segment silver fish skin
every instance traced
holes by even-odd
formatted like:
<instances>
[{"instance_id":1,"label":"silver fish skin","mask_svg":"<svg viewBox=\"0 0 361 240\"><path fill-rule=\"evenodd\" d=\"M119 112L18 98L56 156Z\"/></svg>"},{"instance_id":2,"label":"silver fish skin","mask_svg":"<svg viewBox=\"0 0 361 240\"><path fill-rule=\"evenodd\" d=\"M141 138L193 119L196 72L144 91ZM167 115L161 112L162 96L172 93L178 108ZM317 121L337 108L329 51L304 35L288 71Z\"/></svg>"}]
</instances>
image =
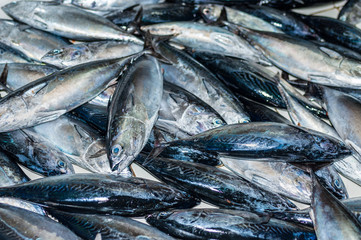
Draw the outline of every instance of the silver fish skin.
<instances>
[{"instance_id":1,"label":"silver fish skin","mask_svg":"<svg viewBox=\"0 0 361 240\"><path fill-rule=\"evenodd\" d=\"M96 239L97 234L100 234L102 240L109 240L122 239L135 240L139 239L150 240L173 240L173 238L157 229L145 224L132 219L119 216L87 214L76 214L58 211L51 211L51 215L53 216L63 224L76 233L81 237L85 239ZM91 224L92 228L87 227Z\"/></svg>"},{"instance_id":2,"label":"silver fish skin","mask_svg":"<svg viewBox=\"0 0 361 240\"><path fill-rule=\"evenodd\" d=\"M148 55L143 55L136 60L122 76L109 105L108 128L106 137L107 153L111 164L112 170L116 170L121 171L130 164L146 144L152 129L157 119L162 98L163 88L163 78L159 64L156 58Z\"/></svg>"},{"instance_id":3,"label":"silver fish skin","mask_svg":"<svg viewBox=\"0 0 361 240\"><path fill-rule=\"evenodd\" d=\"M123 0L59 0L64 4L70 4L87 9L92 10L104 11L123 10L138 4L144 5L149 4L155 4L161 2L160 0L135 0L131 1Z\"/></svg>"},{"instance_id":4,"label":"silver fish skin","mask_svg":"<svg viewBox=\"0 0 361 240\"><path fill-rule=\"evenodd\" d=\"M61 48L52 50L45 54L41 59L42 62L61 68L69 67L88 62L107 59L118 58L128 56L134 54L143 50L143 45L130 41L101 41L97 42L81 43L71 45Z\"/></svg>"},{"instance_id":5,"label":"silver fish skin","mask_svg":"<svg viewBox=\"0 0 361 240\"><path fill-rule=\"evenodd\" d=\"M323 94L323 98L325 102L327 109L329 118L332 124L343 141L360 155L361 153L361 129L359 126L359 122L361 115L361 103L359 100L337 90L326 87L323 87L322 90ZM342 116L342 118L339 117Z\"/></svg>"},{"instance_id":6,"label":"silver fish skin","mask_svg":"<svg viewBox=\"0 0 361 240\"><path fill-rule=\"evenodd\" d=\"M0 187L7 186L29 181L29 179L17 164L13 161L16 161L8 156L4 152L0 151ZM3 203L22 208L39 214L44 215L45 213L43 209L40 206L14 198L0 198L0 203Z\"/></svg>"},{"instance_id":7,"label":"silver fish skin","mask_svg":"<svg viewBox=\"0 0 361 240\"><path fill-rule=\"evenodd\" d=\"M7 64L8 70L8 74L6 83L9 88L13 89L17 89L29 83L58 71L58 69L50 66L30 63L9 63ZM5 66L5 64L0 64L0 72L2 72Z\"/></svg>"},{"instance_id":8,"label":"silver fish skin","mask_svg":"<svg viewBox=\"0 0 361 240\"><path fill-rule=\"evenodd\" d=\"M261 31L275 32L279 33L283 33L283 32L271 24L267 22L262 19L242 11L232 8L221 5L215 4L203 4L205 5L200 5L199 10L204 18L208 21L214 22L218 19L220 15L223 8L224 7L226 11L227 21L236 24L241 25L248 28Z\"/></svg>"},{"instance_id":9,"label":"silver fish skin","mask_svg":"<svg viewBox=\"0 0 361 240\"><path fill-rule=\"evenodd\" d=\"M196 22L170 22L166 23L163 23L145 26L140 27L144 31L150 31L151 34L160 35L174 35L174 37L170 39L170 41L187 47L195 51L203 52L218 53L228 56L234 57L268 65L271 65L266 59L245 40L235 34L220 27L207 25Z\"/></svg>"},{"instance_id":10,"label":"silver fish skin","mask_svg":"<svg viewBox=\"0 0 361 240\"><path fill-rule=\"evenodd\" d=\"M110 163L107 157L106 150L105 140L99 132L75 117L70 115L64 115L55 120L32 127L33 131L42 136L64 153L72 163L85 169L91 172L106 173L111 173Z\"/></svg>"},{"instance_id":11,"label":"silver fish skin","mask_svg":"<svg viewBox=\"0 0 361 240\"><path fill-rule=\"evenodd\" d=\"M310 215L315 227L314 227L318 240L329 240L334 239L343 240L359 240L361 235L361 224L353 214L347 208L344 204L337 199L324 188L322 186L312 171L311 175L313 182L313 189L311 205Z\"/></svg>"},{"instance_id":12,"label":"silver fish skin","mask_svg":"<svg viewBox=\"0 0 361 240\"><path fill-rule=\"evenodd\" d=\"M311 201L312 185L311 179L308 173L301 169L291 164L279 162L259 162L233 159L231 158L221 158L222 163L230 170L236 174L269 191L305 204L310 204ZM334 169L325 168L315 173L320 177L327 188L331 192L340 199L343 199L348 197L346 189L341 179L335 171Z\"/></svg>"},{"instance_id":13,"label":"silver fish skin","mask_svg":"<svg viewBox=\"0 0 361 240\"><path fill-rule=\"evenodd\" d=\"M189 136L197 134L210 129L225 125L227 125L219 114L203 101L195 96L191 93L175 85L165 82L164 87L162 100L159 112L159 116L156 124L157 128L180 137L185 136Z\"/></svg>"},{"instance_id":14,"label":"silver fish skin","mask_svg":"<svg viewBox=\"0 0 361 240\"><path fill-rule=\"evenodd\" d=\"M27 25L18 23L10 20L5 20L1 19L0 22L0 42L9 46L19 51L29 58L38 61L48 52L53 49L67 46L69 43L63 39L59 37L53 35L33 28Z\"/></svg>"},{"instance_id":15,"label":"silver fish skin","mask_svg":"<svg viewBox=\"0 0 361 240\"><path fill-rule=\"evenodd\" d=\"M340 12L338 16L338 19L349 23L352 25L356 26L357 28L361 28L361 1L359 0L349 0L343 7Z\"/></svg>"},{"instance_id":16,"label":"silver fish skin","mask_svg":"<svg viewBox=\"0 0 361 240\"><path fill-rule=\"evenodd\" d=\"M201 209L177 210L166 211L160 212L156 212L146 217L148 223L169 234L180 239L226 239L230 240L235 239L279 240L293 239L294 240L315 240L316 238L312 228L276 219L267 214L258 214L245 211L241 211L224 209Z\"/></svg>"},{"instance_id":17,"label":"silver fish skin","mask_svg":"<svg viewBox=\"0 0 361 240\"><path fill-rule=\"evenodd\" d=\"M49 176L63 174L70 174L74 173L73 167L68 158L63 153L41 136L28 129L22 129L24 130L19 130L0 134L0 147L16 159L16 161L31 170L45 176Z\"/></svg>"},{"instance_id":18,"label":"silver fish skin","mask_svg":"<svg viewBox=\"0 0 361 240\"><path fill-rule=\"evenodd\" d=\"M171 64L161 64L162 69L164 69L164 76L165 80L186 90L192 93L197 97L201 99L221 115L224 120L229 124L234 123L241 123L250 121L248 114L243 110L242 105L229 89L214 75L202 65L187 54L168 45L161 42L158 46L158 50Z\"/></svg>"},{"instance_id":19,"label":"silver fish skin","mask_svg":"<svg viewBox=\"0 0 361 240\"><path fill-rule=\"evenodd\" d=\"M123 31L117 26L105 18L91 13L78 8L59 4L54 2L38 1L15 1L3 6L2 9L6 14L18 21L23 22L35 28L55 34L64 37L75 40L83 41L106 40L112 39L115 40L134 41L136 43L142 44L143 42L134 36Z\"/></svg>"},{"instance_id":20,"label":"silver fish skin","mask_svg":"<svg viewBox=\"0 0 361 240\"><path fill-rule=\"evenodd\" d=\"M0 63L27 63L33 61L30 59L22 53L4 44L0 43Z\"/></svg>"},{"instance_id":21,"label":"silver fish skin","mask_svg":"<svg viewBox=\"0 0 361 240\"><path fill-rule=\"evenodd\" d=\"M20 208L15 207L5 204L0 204L0 220L1 224L0 237L3 239L41 239L64 240L80 240L80 238L67 228L61 224L45 216L40 215Z\"/></svg>"},{"instance_id":22,"label":"silver fish skin","mask_svg":"<svg viewBox=\"0 0 361 240\"><path fill-rule=\"evenodd\" d=\"M131 56L124 58L98 61L79 65L59 71L30 83L20 88L9 94L0 100L0 120L3 124L0 128L0 132L6 132L36 125L56 119L65 113L87 102L99 94L107 88L111 82L119 76L126 64L133 60L137 56Z\"/></svg>"},{"instance_id":23,"label":"silver fish skin","mask_svg":"<svg viewBox=\"0 0 361 240\"><path fill-rule=\"evenodd\" d=\"M342 53L320 46L311 42L282 34L256 31L244 28L238 26L237 29L242 37L248 40L254 47L262 52L272 64L298 78L319 84L328 86L361 89L361 82L359 81L361 74L360 62L356 60L343 56Z\"/></svg>"}]
</instances>

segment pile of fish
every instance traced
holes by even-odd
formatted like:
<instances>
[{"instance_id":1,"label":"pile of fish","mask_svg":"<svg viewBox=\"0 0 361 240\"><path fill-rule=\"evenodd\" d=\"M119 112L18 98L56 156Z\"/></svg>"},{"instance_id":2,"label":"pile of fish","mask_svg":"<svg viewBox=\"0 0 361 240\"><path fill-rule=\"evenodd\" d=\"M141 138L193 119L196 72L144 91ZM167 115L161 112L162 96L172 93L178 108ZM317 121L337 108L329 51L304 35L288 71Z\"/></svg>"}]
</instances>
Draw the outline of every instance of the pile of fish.
<instances>
[{"instance_id":1,"label":"pile of fish","mask_svg":"<svg viewBox=\"0 0 361 240\"><path fill-rule=\"evenodd\" d=\"M326 0L269 0L173 0L164 2L159 0L59 0L55 1L21 0L6 4L2 9L12 20L0 19L0 239L158 239L268 239L272 240L361 239L361 198L349 198L340 174L361 186L361 28L361 0L351 0L344 6L338 19L296 13L291 9L330 2ZM130 165L136 164L160 181L136 177ZM31 181L19 165L43 177ZM309 205L307 209L300 210L293 201ZM80 167L89 173L75 173L73 165ZM198 206L202 201L213 206L206 208ZM281 115L281 111L289 113L287 118ZM142 217L148 224L139 222Z\"/></svg>"}]
</instances>

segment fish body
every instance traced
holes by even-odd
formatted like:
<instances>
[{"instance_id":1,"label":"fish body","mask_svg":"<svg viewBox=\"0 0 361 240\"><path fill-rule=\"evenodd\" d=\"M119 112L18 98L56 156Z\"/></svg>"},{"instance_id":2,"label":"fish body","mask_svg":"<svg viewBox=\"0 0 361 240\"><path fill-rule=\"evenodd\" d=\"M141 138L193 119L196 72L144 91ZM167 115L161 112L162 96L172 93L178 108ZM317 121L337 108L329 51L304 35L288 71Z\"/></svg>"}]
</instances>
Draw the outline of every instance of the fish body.
<instances>
[{"instance_id":1,"label":"fish body","mask_svg":"<svg viewBox=\"0 0 361 240\"><path fill-rule=\"evenodd\" d=\"M171 65L167 64L162 64L161 66L164 71L164 76L165 80L186 90L205 102L222 116L222 117L228 124L235 123L249 122L249 117L242 108L242 104L238 101L234 94L214 75L205 67L185 53L165 44L159 44L158 47L160 53L172 63Z\"/></svg>"},{"instance_id":2,"label":"fish body","mask_svg":"<svg viewBox=\"0 0 361 240\"><path fill-rule=\"evenodd\" d=\"M125 239L140 239L142 238L152 240L170 240L174 238L146 224L127 218L119 216L87 214L75 214L52 210L51 215L53 216L63 224L76 233L76 234L85 239L96 239L96 236L100 234L102 240ZM90 229L89 226L93 226Z\"/></svg>"},{"instance_id":3,"label":"fish body","mask_svg":"<svg viewBox=\"0 0 361 240\"><path fill-rule=\"evenodd\" d=\"M358 27L359 29L361 26L361 2L358 0L349 0L342 8L340 12L339 13L338 18L339 20L347 22L354 26Z\"/></svg>"},{"instance_id":4,"label":"fish body","mask_svg":"<svg viewBox=\"0 0 361 240\"><path fill-rule=\"evenodd\" d=\"M268 61L257 51L250 46L248 42L227 30L220 27L212 26L194 22L169 22L165 23L156 24L140 27L144 31L150 31L151 34L160 35L174 35L174 37L170 39L170 41L187 47L195 51L203 52L220 53L225 55L248 60L250 61L269 65Z\"/></svg>"},{"instance_id":5,"label":"fish body","mask_svg":"<svg viewBox=\"0 0 361 240\"><path fill-rule=\"evenodd\" d=\"M35 125L53 120L67 112L87 102L106 89L111 82L117 78L123 69L124 65L132 60L135 56L131 56L125 58L106 60L84 64L65 69L32 82L20 88L9 94L0 100L0 120L2 124L0 132L6 132L22 128L30 127Z\"/></svg>"},{"instance_id":6,"label":"fish body","mask_svg":"<svg viewBox=\"0 0 361 240\"><path fill-rule=\"evenodd\" d=\"M192 209L188 210L184 210L166 211L152 214L146 217L147 222L161 230L166 232L175 237L183 239L251 239L258 240L262 239L277 240L285 239L306 240L312 240L317 238L312 228L280 220L273 218L266 214L258 214L245 211L230 210L224 209Z\"/></svg>"},{"instance_id":7,"label":"fish body","mask_svg":"<svg viewBox=\"0 0 361 240\"><path fill-rule=\"evenodd\" d=\"M142 5L153 4L160 2L159 0L135 0L131 2L124 0L72 0L59 0L64 4L71 4L75 6L90 10L105 11L124 10L135 5L142 4Z\"/></svg>"},{"instance_id":8,"label":"fish body","mask_svg":"<svg viewBox=\"0 0 361 240\"><path fill-rule=\"evenodd\" d=\"M76 212L97 213L105 213L129 216L141 216L150 212L170 208L185 208L192 207L199 202L188 194L170 187L164 184L149 180L138 178L124 178L120 176L105 174L90 173L92 174L73 174L68 177L62 177L56 176L34 180L19 185L4 187L0 190L2 196L19 198L27 201L34 202L61 210Z\"/></svg>"},{"instance_id":9,"label":"fish body","mask_svg":"<svg viewBox=\"0 0 361 240\"><path fill-rule=\"evenodd\" d=\"M157 59L151 56L144 55L135 61L124 74L119 82L109 105L108 128L106 139L107 151L108 157L110 161L112 169L121 171L130 164L140 152L147 142L151 131L157 119L162 97L163 87L163 77Z\"/></svg>"},{"instance_id":10,"label":"fish body","mask_svg":"<svg viewBox=\"0 0 361 240\"><path fill-rule=\"evenodd\" d=\"M41 59L42 62L56 66L60 68L64 68L69 67L88 62L116 58L125 57L139 52L143 50L143 45L130 41L100 41L98 42L91 42L74 44L64 47L65 48L54 49L45 54Z\"/></svg>"},{"instance_id":11,"label":"fish body","mask_svg":"<svg viewBox=\"0 0 361 240\"><path fill-rule=\"evenodd\" d=\"M0 20L0 41L4 44L22 53L29 58L40 62L41 57L52 49L64 47L70 44L67 41L59 37L53 35L33 28L27 25L19 23L9 20Z\"/></svg>"},{"instance_id":12,"label":"fish body","mask_svg":"<svg viewBox=\"0 0 361 240\"><path fill-rule=\"evenodd\" d=\"M30 59L24 54L19 51L12 48L4 44L0 43L0 63L27 63L33 61Z\"/></svg>"},{"instance_id":13,"label":"fish body","mask_svg":"<svg viewBox=\"0 0 361 240\"><path fill-rule=\"evenodd\" d=\"M0 204L0 221L1 225L0 236L1 239L43 239L66 240L80 240L80 238L67 228L61 224L45 216L40 215L27 210L15 207L5 204Z\"/></svg>"},{"instance_id":14,"label":"fish body","mask_svg":"<svg viewBox=\"0 0 361 240\"><path fill-rule=\"evenodd\" d=\"M5 13L18 21L23 22L35 28L74 40L84 41L105 40L113 39L114 40L133 41L142 45L142 41L134 36L125 32L105 18L83 10L79 8L60 4L55 2L39 1L14 1L2 7L2 8ZM51 48L56 49L57 47Z\"/></svg>"},{"instance_id":15,"label":"fish body","mask_svg":"<svg viewBox=\"0 0 361 240\"><path fill-rule=\"evenodd\" d=\"M273 123L253 122L255 123L232 124L209 130L185 139L178 140L165 144L164 147L172 149L179 149L179 151L190 149L194 149L198 151L212 153L217 153L221 156L225 156L239 158L245 158L269 161L271 159L278 161L296 162L333 161L337 159L342 159L351 154L351 151L340 141L327 135L317 132L280 123Z\"/></svg>"},{"instance_id":16,"label":"fish body","mask_svg":"<svg viewBox=\"0 0 361 240\"><path fill-rule=\"evenodd\" d=\"M222 208L227 208L252 211L256 212L271 211L284 211L294 209L297 207L288 200L276 194L269 192L242 178L237 176L230 172L218 168L197 163L186 162L177 160L157 158L158 159L146 159L138 157L136 161L154 176L164 182L178 188L188 192L197 197L207 202Z\"/></svg>"}]
</instances>

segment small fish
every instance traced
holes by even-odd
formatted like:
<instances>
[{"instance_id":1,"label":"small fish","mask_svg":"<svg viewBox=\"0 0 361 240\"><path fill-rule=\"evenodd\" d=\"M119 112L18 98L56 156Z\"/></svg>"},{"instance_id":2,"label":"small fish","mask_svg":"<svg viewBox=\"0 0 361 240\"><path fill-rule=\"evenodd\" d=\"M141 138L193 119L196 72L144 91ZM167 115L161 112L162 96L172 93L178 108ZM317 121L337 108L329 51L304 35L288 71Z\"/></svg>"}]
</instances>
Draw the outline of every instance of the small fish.
<instances>
[{"instance_id":1,"label":"small fish","mask_svg":"<svg viewBox=\"0 0 361 240\"><path fill-rule=\"evenodd\" d=\"M143 55L133 62L126 72L122 75L109 105L109 111L106 140L107 150L107 154L113 171L116 170L121 171L128 166L140 152L147 142L151 131L157 119L159 109L161 104L163 88L163 78L159 64L156 58L149 55Z\"/></svg>"},{"instance_id":2,"label":"small fish","mask_svg":"<svg viewBox=\"0 0 361 240\"><path fill-rule=\"evenodd\" d=\"M195 196L207 202L222 208L226 208L251 211L255 212L272 211L283 211L297 209L293 203L277 194L268 191L228 171L211 166L195 163L163 158L147 159L138 156L136 160L141 166L147 170L154 176L162 181L175 187L190 193Z\"/></svg>"},{"instance_id":3,"label":"small fish","mask_svg":"<svg viewBox=\"0 0 361 240\"><path fill-rule=\"evenodd\" d=\"M51 210L51 215L53 216L63 224L76 233L76 234L84 239L95 239L98 234L100 234L102 240L127 239L131 240L132 239L136 240L140 239L155 240L172 240L173 238L157 229L143 223L127 218L119 216L92 214L77 214Z\"/></svg>"},{"instance_id":4,"label":"small fish","mask_svg":"<svg viewBox=\"0 0 361 240\"><path fill-rule=\"evenodd\" d=\"M15 207L5 204L0 204L0 223L1 221L0 235L2 239L42 239L65 240L80 240L80 238L67 228L61 224L45 216L40 215L27 210Z\"/></svg>"},{"instance_id":5,"label":"small fish","mask_svg":"<svg viewBox=\"0 0 361 240\"><path fill-rule=\"evenodd\" d=\"M105 18L83 10L79 8L60 4L55 2L41 1L16 1L7 4L1 8L8 15L20 22L23 22L35 28L55 34L64 37L75 40L83 41L106 40L113 40L132 41L139 44L144 44L141 40L136 37L125 32ZM51 49L55 49L59 47L54 47Z\"/></svg>"},{"instance_id":6,"label":"small fish","mask_svg":"<svg viewBox=\"0 0 361 240\"><path fill-rule=\"evenodd\" d=\"M41 61L46 63L60 68L64 68L73 66L93 61L101 60L124 57L137 53L143 50L143 45L130 41L100 41L98 42L94 42L73 44L65 47L52 50L45 54L41 59Z\"/></svg>"},{"instance_id":7,"label":"small fish","mask_svg":"<svg viewBox=\"0 0 361 240\"><path fill-rule=\"evenodd\" d=\"M120 176L105 174L90 173L92 174L77 174L57 176L43 178L12 186L0 188L0 197L13 197L37 203L61 210L75 212L98 213L104 213L128 216L141 216L155 211L159 211L169 208L189 208L198 204L199 200L182 191L170 187L164 184L149 180L138 178L124 178Z\"/></svg>"},{"instance_id":8,"label":"small fish","mask_svg":"<svg viewBox=\"0 0 361 240\"><path fill-rule=\"evenodd\" d=\"M295 240L315 240L316 236L312 228L305 226L276 219L267 214L258 214L245 211L230 210L224 209L191 209L189 210L178 210L159 212L154 213L146 217L148 223L169 234L175 237L182 239L243 239L274 240L294 239Z\"/></svg>"}]
</instances>

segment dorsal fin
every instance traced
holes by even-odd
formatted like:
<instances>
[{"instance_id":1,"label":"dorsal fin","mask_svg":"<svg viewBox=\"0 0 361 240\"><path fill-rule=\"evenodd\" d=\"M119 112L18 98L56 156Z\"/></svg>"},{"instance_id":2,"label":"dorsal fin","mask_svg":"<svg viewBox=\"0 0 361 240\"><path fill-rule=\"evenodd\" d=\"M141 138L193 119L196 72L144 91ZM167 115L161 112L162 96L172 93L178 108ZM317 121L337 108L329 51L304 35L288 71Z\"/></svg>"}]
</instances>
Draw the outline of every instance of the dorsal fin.
<instances>
[{"instance_id":1,"label":"dorsal fin","mask_svg":"<svg viewBox=\"0 0 361 240\"><path fill-rule=\"evenodd\" d=\"M141 5L139 9L138 9L134 18L133 21L130 22L127 27L127 32L132 34L136 32L140 32L140 28L143 17L143 8Z\"/></svg>"},{"instance_id":2,"label":"dorsal fin","mask_svg":"<svg viewBox=\"0 0 361 240\"><path fill-rule=\"evenodd\" d=\"M176 36L177 35L166 35L162 36L156 35L152 35L149 30L145 32L141 31L144 36L144 51L148 51L149 54L155 57L160 61L166 64L171 64L171 62L164 56L158 51L158 44L162 42L167 41L172 38Z\"/></svg>"}]
</instances>

